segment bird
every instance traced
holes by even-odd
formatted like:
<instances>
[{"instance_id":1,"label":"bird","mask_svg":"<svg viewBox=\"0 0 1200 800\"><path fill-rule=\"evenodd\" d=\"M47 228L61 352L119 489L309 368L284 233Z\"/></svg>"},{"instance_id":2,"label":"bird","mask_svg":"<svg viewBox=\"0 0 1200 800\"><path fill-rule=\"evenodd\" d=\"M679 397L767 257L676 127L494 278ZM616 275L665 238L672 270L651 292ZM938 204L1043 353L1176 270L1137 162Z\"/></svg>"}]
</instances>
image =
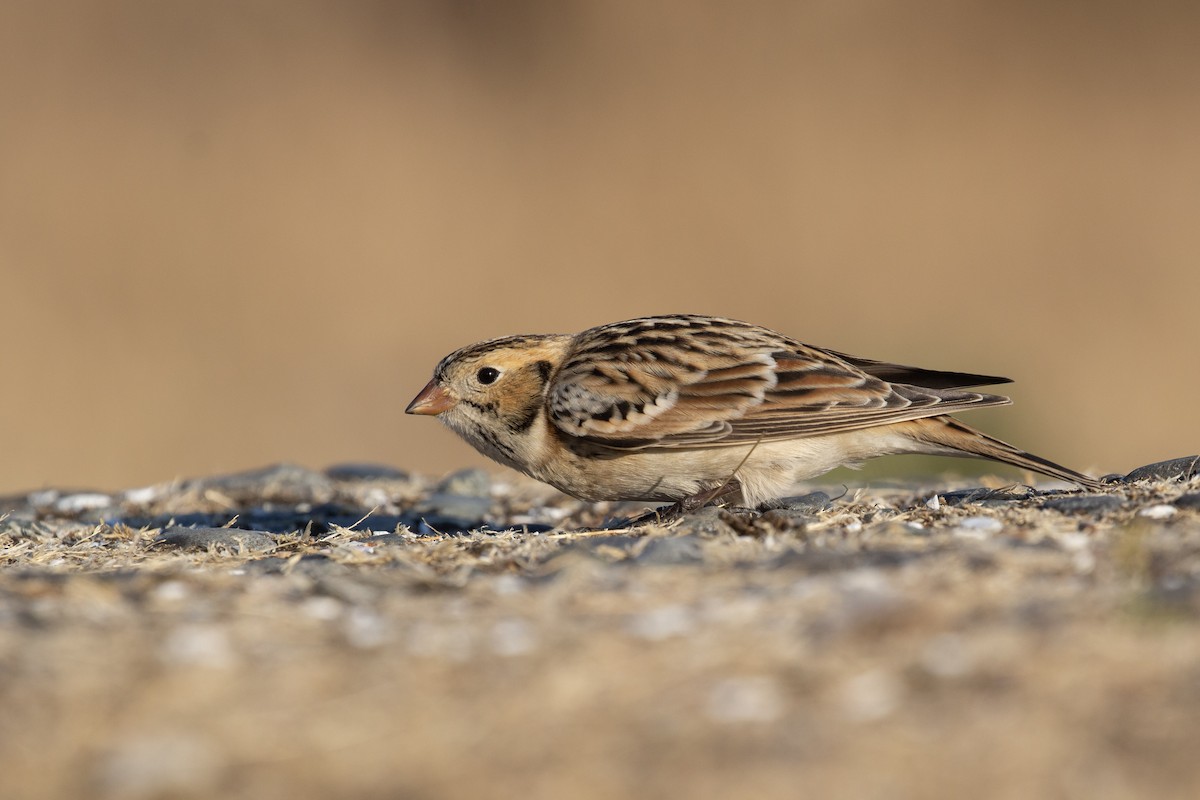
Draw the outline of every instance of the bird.
<instances>
[{"instance_id":1,"label":"bird","mask_svg":"<svg viewBox=\"0 0 1200 800\"><path fill-rule=\"evenodd\" d=\"M803 343L764 327L724 317L669 313L605 324L574 334L525 334L491 339L454 350L437 364L432 378L405 409L408 414L435 416L485 456L584 501L643 501L676 503L692 508L719 500L757 508L785 496L798 482L878 456L916 453L989 459L1091 488L1101 486L1095 479L996 439L957 420L951 413L1012 403L1009 397L975 391L979 387L1012 382L1004 377L933 370L862 358Z\"/></svg>"}]
</instances>

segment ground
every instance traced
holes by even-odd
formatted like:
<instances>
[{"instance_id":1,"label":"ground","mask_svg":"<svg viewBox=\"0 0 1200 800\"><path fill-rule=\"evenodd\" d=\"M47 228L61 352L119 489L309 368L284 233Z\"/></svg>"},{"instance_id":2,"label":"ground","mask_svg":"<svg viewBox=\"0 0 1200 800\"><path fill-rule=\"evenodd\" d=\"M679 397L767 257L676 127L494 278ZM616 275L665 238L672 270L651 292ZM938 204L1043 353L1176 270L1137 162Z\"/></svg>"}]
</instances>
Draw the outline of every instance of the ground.
<instances>
[{"instance_id":1,"label":"ground","mask_svg":"<svg viewBox=\"0 0 1200 800\"><path fill-rule=\"evenodd\" d=\"M710 508L671 522L629 528L618 519L638 507L588 506L528 483L500 483L471 471L436 482L385 469L349 466L319 473L288 466L114 494L46 491L0 500L0 718L0 769L7 797L632 797L1077 798L1194 797L1200 776L1200 478L1194 457L1156 466L1088 493L1062 486L887 485L805 492L768 511Z\"/></svg>"}]
</instances>

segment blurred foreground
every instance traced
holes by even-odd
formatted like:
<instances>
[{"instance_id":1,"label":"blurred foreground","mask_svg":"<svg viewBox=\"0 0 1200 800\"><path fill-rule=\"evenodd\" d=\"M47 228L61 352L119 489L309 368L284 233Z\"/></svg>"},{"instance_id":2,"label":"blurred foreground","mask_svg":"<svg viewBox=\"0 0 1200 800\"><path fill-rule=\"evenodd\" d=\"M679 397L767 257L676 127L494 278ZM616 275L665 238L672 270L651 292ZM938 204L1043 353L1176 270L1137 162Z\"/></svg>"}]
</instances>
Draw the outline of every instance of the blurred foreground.
<instances>
[{"instance_id":1,"label":"blurred foreground","mask_svg":"<svg viewBox=\"0 0 1200 800\"><path fill-rule=\"evenodd\" d=\"M526 484L500 487L469 473L434 487L394 475L329 477L290 469L125 495L106 509L98 496L45 493L6 504L13 514L0 523L0 772L11 797L582 797L1190 798L1200 778L1200 477L1195 458L1180 468L1190 481L1152 479L1111 485L1101 493L932 487L857 490L839 499L812 493L766 513L707 509L667 527L583 531L603 514ZM267 509L314 520L282 532L167 528L169 520L251 518ZM476 513L506 531L439 532ZM392 527L392 517L417 509L432 522ZM354 510L367 519L334 524L319 520ZM97 519L162 519L143 529Z\"/></svg>"}]
</instances>

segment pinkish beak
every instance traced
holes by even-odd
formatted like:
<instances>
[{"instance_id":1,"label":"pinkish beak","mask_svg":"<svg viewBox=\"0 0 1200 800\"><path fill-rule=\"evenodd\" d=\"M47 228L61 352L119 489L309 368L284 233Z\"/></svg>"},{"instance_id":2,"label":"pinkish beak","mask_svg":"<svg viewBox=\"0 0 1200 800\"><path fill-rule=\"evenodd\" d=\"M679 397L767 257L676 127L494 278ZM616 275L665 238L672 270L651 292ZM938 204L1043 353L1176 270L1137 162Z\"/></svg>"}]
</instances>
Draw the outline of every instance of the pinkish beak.
<instances>
[{"instance_id":1,"label":"pinkish beak","mask_svg":"<svg viewBox=\"0 0 1200 800\"><path fill-rule=\"evenodd\" d=\"M454 407L457 401L453 398L440 386L431 380L410 403L404 411L408 414L436 416Z\"/></svg>"}]
</instances>

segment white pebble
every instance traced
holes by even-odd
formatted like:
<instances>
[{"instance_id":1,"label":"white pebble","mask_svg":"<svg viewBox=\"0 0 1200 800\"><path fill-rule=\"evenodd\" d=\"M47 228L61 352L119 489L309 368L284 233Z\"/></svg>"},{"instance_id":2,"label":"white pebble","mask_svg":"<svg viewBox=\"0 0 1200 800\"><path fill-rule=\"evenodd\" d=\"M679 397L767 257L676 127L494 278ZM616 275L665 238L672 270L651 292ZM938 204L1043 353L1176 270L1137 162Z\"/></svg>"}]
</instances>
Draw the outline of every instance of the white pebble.
<instances>
[{"instance_id":1,"label":"white pebble","mask_svg":"<svg viewBox=\"0 0 1200 800\"><path fill-rule=\"evenodd\" d=\"M901 684L895 676L882 670L873 670L861 674L849 680L844 686L841 694L844 712L850 719L861 722L875 721L889 716L899 705L902 692Z\"/></svg>"},{"instance_id":2,"label":"white pebble","mask_svg":"<svg viewBox=\"0 0 1200 800\"><path fill-rule=\"evenodd\" d=\"M941 504L940 497L936 494L935 494L925 503L926 507L932 510L940 510Z\"/></svg>"},{"instance_id":3,"label":"white pebble","mask_svg":"<svg viewBox=\"0 0 1200 800\"><path fill-rule=\"evenodd\" d=\"M1177 507L1166 504L1158 504L1139 510L1138 516L1159 520L1163 519L1167 519L1173 516L1177 513Z\"/></svg>"},{"instance_id":4,"label":"white pebble","mask_svg":"<svg viewBox=\"0 0 1200 800\"><path fill-rule=\"evenodd\" d=\"M153 485L153 486L131 489L124 492L124 500L129 503L137 505L147 505L156 500L164 494L166 489L161 485Z\"/></svg>"},{"instance_id":5,"label":"white pebble","mask_svg":"<svg viewBox=\"0 0 1200 800\"><path fill-rule=\"evenodd\" d=\"M628 631L639 638L651 640L661 640L686 634L692 631L695 625L694 613L684 606L673 605L661 607L635 616L628 623Z\"/></svg>"},{"instance_id":6,"label":"white pebble","mask_svg":"<svg viewBox=\"0 0 1200 800\"><path fill-rule=\"evenodd\" d=\"M724 679L715 684L709 691L706 707L708 717L718 723L757 723L770 722L782 716L784 701L777 682L766 676L746 676Z\"/></svg>"},{"instance_id":7,"label":"white pebble","mask_svg":"<svg viewBox=\"0 0 1200 800\"><path fill-rule=\"evenodd\" d=\"M153 591L153 597L160 602L173 603L185 600L189 594L189 590L187 585L181 581L177 580L167 580L157 586Z\"/></svg>"},{"instance_id":8,"label":"white pebble","mask_svg":"<svg viewBox=\"0 0 1200 800\"><path fill-rule=\"evenodd\" d=\"M1086 550L1090 548L1093 540L1087 534L1076 532L1068 532L1061 534L1057 537L1058 541L1065 550L1076 552Z\"/></svg>"},{"instance_id":9,"label":"white pebble","mask_svg":"<svg viewBox=\"0 0 1200 800\"><path fill-rule=\"evenodd\" d=\"M171 663L220 669L232 667L236 659L234 650L226 632L219 627L202 625L189 625L172 630L162 645L161 654L164 660Z\"/></svg>"},{"instance_id":10,"label":"white pebble","mask_svg":"<svg viewBox=\"0 0 1200 800\"><path fill-rule=\"evenodd\" d=\"M61 497L54 504L54 509L62 513L75 513L106 508L112 505L112 499L108 494L94 493L80 493Z\"/></svg>"},{"instance_id":11,"label":"white pebble","mask_svg":"<svg viewBox=\"0 0 1200 800\"><path fill-rule=\"evenodd\" d=\"M955 535L961 538L983 540L1002 531L1004 527L1002 522L994 518L982 516L973 516L960 521L955 531Z\"/></svg>"},{"instance_id":12,"label":"white pebble","mask_svg":"<svg viewBox=\"0 0 1200 800\"><path fill-rule=\"evenodd\" d=\"M493 590L497 595L506 596L518 594L525 590L526 586L526 581L518 575L509 573L505 573L497 576L493 581L492 586Z\"/></svg>"},{"instance_id":13,"label":"white pebble","mask_svg":"<svg viewBox=\"0 0 1200 800\"><path fill-rule=\"evenodd\" d=\"M355 648L364 649L371 649L376 648L384 644L392 638L392 632L386 621L376 612L363 608L353 608L347 616L344 628L344 632L348 643Z\"/></svg>"},{"instance_id":14,"label":"white pebble","mask_svg":"<svg viewBox=\"0 0 1200 800\"><path fill-rule=\"evenodd\" d=\"M516 618L498 620L491 628L490 637L492 650L497 654L503 656L516 656L528 653L535 649L537 644L536 634L532 626L524 620Z\"/></svg>"},{"instance_id":15,"label":"white pebble","mask_svg":"<svg viewBox=\"0 0 1200 800\"><path fill-rule=\"evenodd\" d=\"M305 600L300 607L301 612L310 618L322 621L330 621L337 618L342 613L342 604L337 600L328 596L314 596Z\"/></svg>"}]
</instances>

